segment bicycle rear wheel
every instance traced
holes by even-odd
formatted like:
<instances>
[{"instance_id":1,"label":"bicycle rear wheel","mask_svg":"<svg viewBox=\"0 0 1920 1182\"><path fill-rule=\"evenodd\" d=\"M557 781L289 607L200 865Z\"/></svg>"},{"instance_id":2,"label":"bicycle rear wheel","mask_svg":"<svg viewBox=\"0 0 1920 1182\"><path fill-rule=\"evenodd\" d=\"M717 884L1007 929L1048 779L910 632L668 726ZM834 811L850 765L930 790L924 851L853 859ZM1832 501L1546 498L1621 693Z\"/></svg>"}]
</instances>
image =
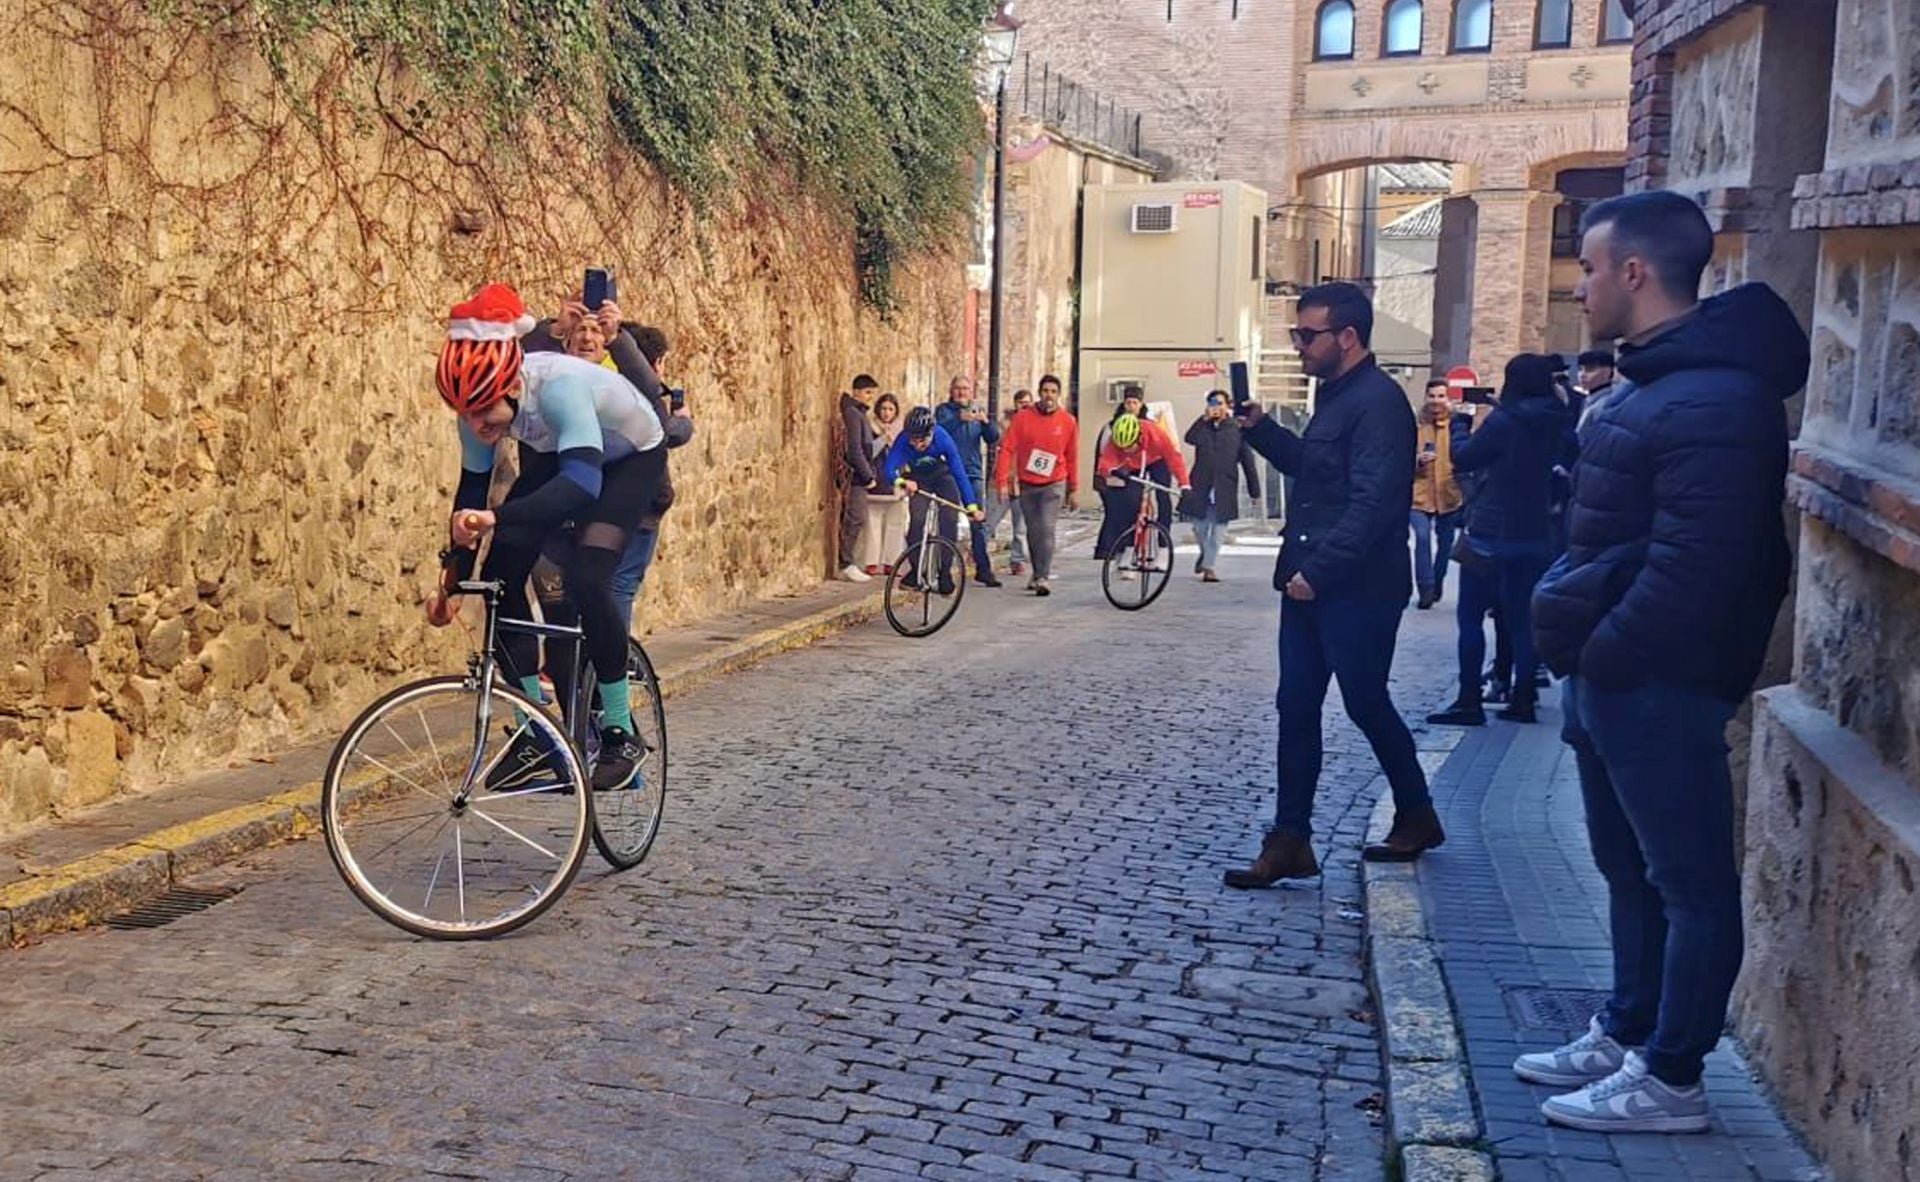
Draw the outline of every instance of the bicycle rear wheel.
<instances>
[{"instance_id":1,"label":"bicycle rear wheel","mask_svg":"<svg viewBox=\"0 0 1920 1182\"><path fill-rule=\"evenodd\" d=\"M889 623L901 635L918 638L931 635L945 625L957 610L966 589L965 557L956 543L943 537L929 539L925 549L910 547L897 559L893 570L887 577L884 590L884 609ZM923 579L919 566L924 551L928 567Z\"/></svg>"},{"instance_id":2,"label":"bicycle rear wheel","mask_svg":"<svg viewBox=\"0 0 1920 1182\"><path fill-rule=\"evenodd\" d=\"M620 789L594 792L592 838L602 857L616 870L632 869L646 858L660 830L666 796L667 758L666 718L662 693L657 675L640 641L629 638L627 672L635 737L646 751L629 783ZM599 720L593 715L589 733L590 757L597 757Z\"/></svg>"},{"instance_id":3,"label":"bicycle rear wheel","mask_svg":"<svg viewBox=\"0 0 1920 1182\"><path fill-rule=\"evenodd\" d=\"M388 922L417 935L440 939L472 939L502 935L534 919L554 903L572 882L587 852L591 802L581 758L556 721L517 691L495 684L483 726L478 688L463 677L447 676L406 685L380 698L347 728L329 762L321 792L322 825L329 853L347 885L362 902ZM470 767L479 767L470 793L465 791Z\"/></svg>"},{"instance_id":4,"label":"bicycle rear wheel","mask_svg":"<svg viewBox=\"0 0 1920 1182\"><path fill-rule=\"evenodd\" d=\"M1161 523L1153 522L1121 538L1109 553L1102 569L1102 588L1109 602L1123 611L1138 611L1151 604L1164 590L1171 576L1174 560L1174 548L1170 532ZM1136 541L1145 543L1136 548Z\"/></svg>"}]
</instances>

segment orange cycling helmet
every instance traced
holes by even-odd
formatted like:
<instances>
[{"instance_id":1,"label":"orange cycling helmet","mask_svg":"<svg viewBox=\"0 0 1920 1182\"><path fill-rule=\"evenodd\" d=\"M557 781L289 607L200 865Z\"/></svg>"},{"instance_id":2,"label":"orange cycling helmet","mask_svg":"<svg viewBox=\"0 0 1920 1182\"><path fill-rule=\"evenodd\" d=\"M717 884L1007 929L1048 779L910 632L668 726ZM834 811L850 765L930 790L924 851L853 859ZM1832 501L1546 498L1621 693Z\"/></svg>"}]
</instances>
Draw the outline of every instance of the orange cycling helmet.
<instances>
[{"instance_id":1,"label":"orange cycling helmet","mask_svg":"<svg viewBox=\"0 0 1920 1182\"><path fill-rule=\"evenodd\" d=\"M519 340L535 323L512 286L496 283L483 286L473 298L451 309L447 340L440 353L435 380L442 398L457 412L465 414L483 411L517 390L524 356Z\"/></svg>"}]
</instances>

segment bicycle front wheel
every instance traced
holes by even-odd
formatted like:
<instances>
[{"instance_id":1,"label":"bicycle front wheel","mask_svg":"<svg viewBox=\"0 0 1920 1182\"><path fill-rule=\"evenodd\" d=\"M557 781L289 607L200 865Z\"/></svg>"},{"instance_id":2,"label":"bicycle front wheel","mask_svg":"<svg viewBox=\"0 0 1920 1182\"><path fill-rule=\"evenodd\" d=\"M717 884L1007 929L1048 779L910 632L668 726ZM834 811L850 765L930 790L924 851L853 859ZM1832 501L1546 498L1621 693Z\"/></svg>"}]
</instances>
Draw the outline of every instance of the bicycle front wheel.
<instances>
[{"instance_id":1,"label":"bicycle front wheel","mask_svg":"<svg viewBox=\"0 0 1920 1182\"><path fill-rule=\"evenodd\" d=\"M885 614L891 626L901 635L918 638L931 635L945 625L957 610L966 589L965 557L956 543L943 537L929 539L925 546L908 548L895 562L893 571L887 576L884 592ZM926 570L920 569L924 554Z\"/></svg>"},{"instance_id":2,"label":"bicycle front wheel","mask_svg":"<svg viewBox=\"0 0 1920 1182\"><path fill-rule=\"evenodd\" d=\"M1141 610L1153 602L1166 587L1173 569L1174 549L1170 531L1163 525L1154 521L1118 540L1102 567L1102 588L1107 598L1115 607L1125 611Z\"/></svg>"},{"instance_id":3,"label":"bicycle front wheel","mask_svg":"<svg viewBox=\"0 0 1920 1182\"><path fill-rule=\"evenodd\" d=\"M666 794L667 760L666 718L662 692L657 674L639 641L630 638L626 671L636 738L645 750L632 779L623 788L594 793L592 840L602 856L616 870L632 869L646 858L661 828ZM594 723L596 750L598 723Z\"/></svg>"},{"instance_id":4,"label":"bicycle front wheel","mask_svg":"<svg viewBox=\"0 0 1920 1182\"><path fill-rule=\"evenodd\" d=\"M486 701L466 678L451 676L420 681L397 689L375 702L347 729L329 761L322 789L322 823L329 854L354 895L383 919L416 935L440 939L483 939L512 931L540 915L563 894L579 870L587 848L591 802L581 758L558 724L521 693L497 684Z\"/></svg>"}]
</instances>

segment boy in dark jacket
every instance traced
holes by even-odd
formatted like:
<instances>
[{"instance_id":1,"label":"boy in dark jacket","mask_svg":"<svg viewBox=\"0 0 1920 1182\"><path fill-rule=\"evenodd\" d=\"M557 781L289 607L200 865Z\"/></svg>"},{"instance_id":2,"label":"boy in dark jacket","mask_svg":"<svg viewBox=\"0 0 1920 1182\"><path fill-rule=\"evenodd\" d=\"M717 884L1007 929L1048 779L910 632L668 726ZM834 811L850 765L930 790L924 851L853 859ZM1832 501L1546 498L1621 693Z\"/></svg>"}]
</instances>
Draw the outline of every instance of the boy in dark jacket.
<instances>
[{"instance_id":1,"label":"boy in dark jacket","mask_svg":"<svg viewBox=\"0 0 1920 1182\"><path fill-rule=\"evenodd\" d=\"M1332 282L1303 293L1292 337L1306 373L1320 380L1316 412L1300 435L1279 426L1250 403L1242 409L1246 443L1295 481L1273 585L1282 592L1276 816L1251 867L1226 873L1225 885L1246 890L1319 873L1310 844L1311 816L1322 760L1321 712L1330 682L1337 677L1347 714L1367 738L1389 781L1395 805L1394 825L1386 841L1362 851L1369 860L1409 861L1445 841L1408 728L1391 701L1388 684L1400 618L1412 590L1409 532L1416 431L1412 410L1399 384L1379 369L1369 347L1374 311L1364 292L1350 284Z\"/></svg>"},{"instance_id":2,"label":"boy in dark jacket","mask_svg":"<svg viewBox=\"0 0 1920 1182\"><path fill-rule=\"evenodd\" d=\"M835 475L842 502L839 540L840 580L865 583L870 578L858 563L860 537L868 525L867 489L879 487L873 464L875 432L868 412L879 389L879 383L868 374L860 374L852 380L850 392L842 393L839 403L839 421L833 433L837 450L834 460Z\"/></svg>"},{"instance_id":3,"label":"boy in dark jacket","mask_svg":"<svg viewBox=\"0 0 1920 1182\"><path fill-rule=\"evenodd\" d=\"M1759 672L1791 567L1782 511L1789 439L1783 403L1804 383L1809 367L1808 340L1786 305L1763 285L1747 285L1700 303L1695 295L1714 243L1706 218L1690 200L1670 192L1646 192L1601 202L1583 220L1581 295L1595 338L1621 340L1620 383L1581 426L1567 549L1540 584L1534 600L1535 633L1544 659L1568 679L1566 735L1576 754L1594 859L1608 885L1614 944L1613 996L1582 1039L1557 1050L1520 1056L1514 1069L1524 1080L1581 1089L1546 1101L1542 1113L1553 1123L1609 1133L1700 1131L1710 1123L1701 1071L1724 1026L1726 1005L1743 956L1742 910L1725 729Z\"/></svg>"},{"instance_id":4,"label":"boy in dark jacket","mask_svg":"<svg viewBox=\"0 0 1920 1182\"><path fill-rule=\"evenodd\" d=\"M1467 546L1474 557L1462 564L1457 610L1460 693L1453 705L1428 718L1434 724L1480 726L1486 721L1481 699L1482 667L1485 656L1484 619L1491 610L1503 621L1513 646L1512 697L1501 718L1530 724L1536 718L1535 655L1530 632L1530 597L1553 552L1551 479L1576 416L1554 390L1554 358L1523 354L1508 362L1501 400L1477 431L1467 415L1457 416L1450 436L1454 471L1482 475L1467 506Z\"/></svg>"}]
</instances>

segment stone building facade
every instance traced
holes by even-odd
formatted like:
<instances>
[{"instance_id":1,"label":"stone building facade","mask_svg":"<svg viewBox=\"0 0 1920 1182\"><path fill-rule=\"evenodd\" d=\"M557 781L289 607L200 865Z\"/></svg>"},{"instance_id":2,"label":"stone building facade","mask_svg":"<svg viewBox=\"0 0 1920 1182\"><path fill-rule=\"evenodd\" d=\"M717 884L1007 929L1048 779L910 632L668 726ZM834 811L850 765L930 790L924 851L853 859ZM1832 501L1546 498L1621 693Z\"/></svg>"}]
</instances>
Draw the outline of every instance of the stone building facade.
<instances>
[{"instance_id":1,"label":"stone building facade","mask_svg":"<svg viewBox=\"0 0 1920 1182\"><path fill-rule=\"evenodd\" d=\"M1019 9L1027 49L1146 113L1144 139L1165 156L1171 177L1241 179L1267 191L1275 202L1269 278L1299 282L1355 272L1347 259L1315 261L1313 246L1327 220L1329 180L1348 170L1380 162L1423 160L1453 164L1457 192L1476 205L1470 284L1464 284L1473 364L1490 373L1516 351L1542 349L1547 340L1557 179L1564 170L1623 164L1632 50L1624 40L1620 0L1069 0L1028 0Z\"/></svg>"},{"instance_id":2,"label":"stone building facade","mask_svg":"<svg viewBox=\"0 0 1920 1182\"><path fill-rule=\"evenodd\" d=\"M1920 374L1920 6L1904 0L1641 0L1634 70L1632 185L1673 187L1699 199L1719 234L1712 287L1762 279L1782 291L1812 329L1814 359L1786 496L1797 512L1798 569L1792 619L1781 628L1775 685L1756 696L1744 828L1749 954L1736 999L1736 1026L1787 1108L1840 1179L1920 1178L1920 842Z\"/></svg>"},{"instance_id":3,"label":"stone building facade","mask_svg":"<svg viewBox=\"0 0 1920 1182\"><path fill-rule=\"evenodd\" d=\"M432 365L446 308L486 278L511 278L542 308L577 286L584 265L618 263L627 312L670 332L669 377L686 388L699 433L673 462L678 495L641 608L644 627L661 627L818 582L827 569L832 497L827 451L836 394L861 369L923 400L960 367L964 260L934 258L901 281L905 308L888 324L860 307L851 230L795 193L766 189L701 226L634 156L596 151L530 120L524 157L506 157L457 127L388 131L372 95L339 89L340 70L313 79L297 108L263 62L233 43L146 27L140 6L117 5L112 23L80 24L58 6L33 6L0 44L0 283L8 308L0 342L0 830L332 729L397 679L456 666L468 637L426 628L418 607L440 548L458 463L453 421L432 390Z\"/></svg>"}]
</instances>

